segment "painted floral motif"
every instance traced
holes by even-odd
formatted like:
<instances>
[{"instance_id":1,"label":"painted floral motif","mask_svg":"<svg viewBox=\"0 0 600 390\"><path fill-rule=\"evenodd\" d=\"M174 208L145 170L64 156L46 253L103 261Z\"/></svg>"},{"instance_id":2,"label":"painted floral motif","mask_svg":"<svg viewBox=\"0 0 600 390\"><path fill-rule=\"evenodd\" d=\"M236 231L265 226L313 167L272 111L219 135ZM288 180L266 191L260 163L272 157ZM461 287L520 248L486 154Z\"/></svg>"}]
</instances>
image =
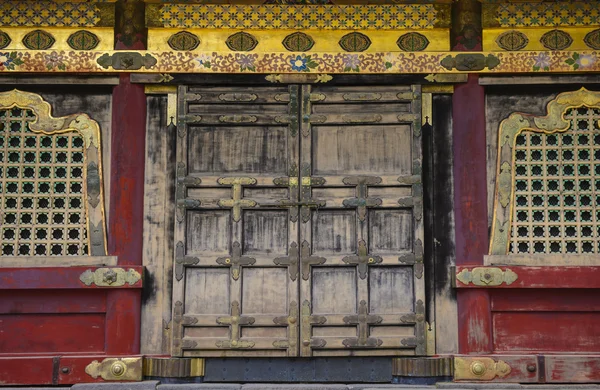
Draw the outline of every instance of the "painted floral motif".
<instances>
[{"instance_id":1,"label":"painted floral motif","mask_svg":"<svg viewBox=\"0 0 600 390\"><path fill-rule=\"evenodd\" d=\"M334 52L303 53L295 52L246 53L224 52L176 51L149 51L143 53L154 60L143 64L135 72L170 73L241 73L246 72L267 73L299 73L306 72L326 74L355 73L388 73L419 74L457 72L455 65L449 68L442 66L442 61L449 56L456 59L458 53L446 52L372 52L356 53ZM56 72L105 72L107 68L103 67L99 60L103 58L111 58L123 52L115 51L94 51L62 50L28 51L0 51L0 72L29 72L33 73ZM492 68L489 64L480 71L487 73L526 73L534 71L557 72L600 72L599 51L525 51L517 52L494 52L495 61ZM130 68L116 68L111 61L111 69L115 71L131 71ZM488 58L490 53L470 53Z\"/></svg>"},{"instance_id":2,"label":"painted floral motif","mask_svg":"<svg viewBox=\"0 0 600 390\"><path fill-rule=\"evenodd\" d=\"M14 70L15 66L22 65L23 62L17 52L5 52L0 54L0 70Z\"/></svg>"},{"instance_id":3,"label":"painted floral motif","mask_svg":"<svg viewBox=\"0 0 600 390\"><path fill-rule=\"evenodd\" d=\"M589 68L593 66L596 62L597 58L589 54L585 54L573 53L572 56L565 61L567 64L572 66L574 70L581 68Z\"/></svg>"},{"instance_id":4,"label":"painted floral motif","mask_svg":"<svg viewBox=\"0 0 600 390\"><path fill-rule=\"evenodd\" d=\"M209 69L211 68L211 63L212 57L208 54L204 53L199 56L196 59L201 67Z\"/></svg>"},{"instance_id":5,"label":"painted floral motif","mask_svg":"<svg viewBox=\"0 0 600 390\"><path fill-rule=\"evenodd\" d=\"M292 56L290 60L291 67L292 71L304 72L308 72L312 69L316 68L319 65L311 58L310 54L309 56L303 55Z\"/></svg>"},{"instance_id":6,"label":"painted floral motif","mask_svg":"<svg viewBox=\"0 0 600 390\"><path fill-rule=\"evenodd\" d=\"M550 69L550 57L548 53L542 52L536 56L534 57L535 63L533 66L533 70L536 71L542 70L547 71Z\"/></svg>"},{"instance_id":7,"label":"painted floral motif","mask_svg":"<svg viewBox=\"0 0 600 390\"><path fill-rule=\"evenodd\" d=\"M256 71L255 61L257 56L255 55L251 55L239 54L241 55L236 55L236 61L239 65L241 71L246 71L246 70L254 72Z\"/></svg>"},{"instance_id":8,"label":"painted floral motif","mask_svg":"<svg viewBox=\"0 0 600 390\"><path fill-rule=\"evenodd\" d=\"M360 70L359 71L360 60L357 54L347 54L342 56L342 63L344 67L344 72L354 71L355 72L359 72Z\"/></svg>"},{"instance_id":9,"label":"painted floral motif","mask_svg":"<svg viewBox=\"0 0 600 390\"><path fill-rule=\"evenodd\" d=\"M47 69L50 70L56 68L60 70L66 70L66 64L64 63L64 59L63 55L60 55L56 52L54 51L49 54L45 55L44 56L44 61L45 59Z\"/></svg>"}]
</instances>

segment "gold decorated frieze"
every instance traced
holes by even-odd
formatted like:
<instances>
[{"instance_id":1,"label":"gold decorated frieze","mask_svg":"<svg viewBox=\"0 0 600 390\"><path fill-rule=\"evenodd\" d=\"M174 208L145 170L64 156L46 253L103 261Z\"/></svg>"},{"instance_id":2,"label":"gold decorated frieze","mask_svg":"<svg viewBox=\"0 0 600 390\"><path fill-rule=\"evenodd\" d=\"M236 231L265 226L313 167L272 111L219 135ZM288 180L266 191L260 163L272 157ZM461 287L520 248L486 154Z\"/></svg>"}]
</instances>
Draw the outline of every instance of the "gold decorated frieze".
<instances>
[{"instance_id":1,"label":"gold decorated frieze","mask_svg":"<svg viewBox=\"0 0 600 390\"><path fill-rule=\"evenodd\" d=\"M524 27L567 27L600 25L600 9L595 1L563 1L541 2L540 1L520 2L487 2L482 5L482 22L484 28L493 27L503 27L507 28Z\"/></svg>"},{"instance_id":2,"label":"gold decorated frieze","mask_svg":"<svg viewBox=\"0 0 600 390\"><path fill-rule=\"evenodd\" d=\"M34 51L49 50L79 50L83 51L98 50L112 50L114 47L114 33L113 29L108 27L97 28L48 27L0 27L0 50L30 50Z\"/></svg>"},{"instance_id":3,"label":"gold decorated frieze","mask_svg":"<svg viewBox=\"0 0 600 390\"><path fill-rule=\"evenodd\" d=\"M172 50L178 52L188 51L189 46L195 51L232 51L258 53L267 52L383 52L391 51L425 52L448 51L450 44L450 33L448 29L415 30L409 32L401 30L362 30L350 32L346 30L306 30L302 32L295 30L287 29L269 30L265 29L242 32L232 29L200 29L150 28L148 32L148 49L155 51L167 51ZM241 33L244 39L238 39Z\"/></svg>"},{"instance_id":4,"label":"gold decorated frieze","mask_svg":"<svg viewBox=\"0 0 600 390\"><path fill-rule=\"evenodd\" d=\"M0 51L0 72L30 73L73 72L85 73L132 72L165 74L182 73L249 73L282 75L287 74L431 74L458 73L567 73L600 72L599 52L593 51L538 51L516 52L475 52L467 53L445 52L402 52L398 51L350 53L339 51L302 53L294 52L266 52L170 51L87 51L65 50L18 50Z\"/></svg>"},{"instance_id":5,"label":"gold decorated frieze","mask_svg":"<svg viewBox=\"0 0 600 390\"><path fill-rule=\"evenodd\" d=\"M488 28L483 30L483 49L487 51L541 51L568 50L572 51L581 50L588 50L600 47L600 32L597 27L587 27L544 27L512 29L500 28Z\"/></svg>"},{"instance_id":6,"label":"gold decorated frieze","mask_svg":"<svg viewBox=\"0 0 600 390\"><path fill-rule=\"evenodd\" d=\"M146 4L146 23L148 27L185 28L203 28L218 29L222 28L243 29L287 29L334 30L338 29L357 30L420 29L448 28L450 24L450 4L361 4L345 5L329 4L325 5L271 4Z\"/></svg>"}]
</instances>

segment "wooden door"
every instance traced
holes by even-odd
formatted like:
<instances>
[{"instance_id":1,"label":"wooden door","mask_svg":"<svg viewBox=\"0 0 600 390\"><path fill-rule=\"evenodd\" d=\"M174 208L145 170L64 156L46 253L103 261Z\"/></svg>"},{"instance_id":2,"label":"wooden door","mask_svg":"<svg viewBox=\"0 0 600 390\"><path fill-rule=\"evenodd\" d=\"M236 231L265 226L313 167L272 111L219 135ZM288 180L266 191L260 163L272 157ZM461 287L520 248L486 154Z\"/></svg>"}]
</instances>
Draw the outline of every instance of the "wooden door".
<instances>
[{"instance_id":1,"label":"wooden door","mask_svg":"<svg viewBox=\"0 0 600 390\"><path fill-rule=\"evenodd\" d=\"M300 162L301 188L301 202L309 201L322 207L306 207L301 210L300 234L302 265L300 285L302 356L425 354L423 253L420 114L420 90L416 87L314 87L306 85L302 89L301 154ZM313 251L308 258L308 247Z\"/></svg>"},{"instance_id":2,"label":"wooden door","mask_svg":"<svg viewBox=\"0 0 600 390\"><path fill-rule=\"evenodd\" d=\"M293 85L260 88L180 87L179 94L176 243L174 274L173 347L174 356L277 356L411 354L424 354L424 292L422 247L420 155L420 90L409 87L380 88L373 93L364 88L327 89Z\"/></svg>"}]
</instances>

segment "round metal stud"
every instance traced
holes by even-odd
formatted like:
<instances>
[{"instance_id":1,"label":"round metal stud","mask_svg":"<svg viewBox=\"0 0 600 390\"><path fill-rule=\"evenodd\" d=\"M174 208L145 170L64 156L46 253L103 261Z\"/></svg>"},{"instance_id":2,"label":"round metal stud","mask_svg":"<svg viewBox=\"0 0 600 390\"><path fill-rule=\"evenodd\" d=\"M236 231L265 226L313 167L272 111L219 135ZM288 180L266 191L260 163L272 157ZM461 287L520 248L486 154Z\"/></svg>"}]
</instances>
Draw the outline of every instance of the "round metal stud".
<instances>
[{"instance_id":1,"label":"round metal stud","mask_svg":"<svg viewBox=\"0 0 600 390\"><path fill-rule=\"evenodd\" d=\"M482 376L486 371L486 367L484 363L477 361L476 361L472 363L470 368L472 373L477 376Z\"/></svg>"}]
</instances>

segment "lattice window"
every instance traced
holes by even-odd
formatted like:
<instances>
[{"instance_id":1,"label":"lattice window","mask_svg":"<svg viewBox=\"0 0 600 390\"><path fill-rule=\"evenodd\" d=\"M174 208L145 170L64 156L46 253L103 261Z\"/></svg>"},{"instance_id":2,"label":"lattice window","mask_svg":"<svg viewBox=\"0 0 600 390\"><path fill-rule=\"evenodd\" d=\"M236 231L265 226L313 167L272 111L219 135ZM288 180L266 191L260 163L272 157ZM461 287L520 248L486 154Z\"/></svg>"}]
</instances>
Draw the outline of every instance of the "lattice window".
<instances>
[{"instance_id":1,"label":"lattice window","mask_svg":"<svg viewBox=\"0 0 600 390\"><path fill-rule=\"evenodd\" d=\"M2 255L84 255L88 253L86 220L83 199L83 139L77 134L72 132L57 136L33 133L29 128L29 124L35 117L31 110L13 108L9 110L0 110L0 181L0 185L3 190L0 194L0 201L4 208L2 226Z\"/></svg>"},{"instance_id":2,"label":"lattice window","mask_svg":"<svg viewBox=\"0 0 600 390\"><path fill-rule=\"evenodd\" d=\"M66 256L105 255L105 239L101 199L98 138L99 130L96 123L83 114L56 119L49 116L49 107L38 95L26 94L40 102L38 106L29 107L25 104L0 105L0 170L1 256ZM8 103L16 99L8 96L9 93L1 93L0 99L5 98ZM88 133L75 131L74 126L83 125Z\"/></svg>"},{"instance_id":3,"label":"lattice window","mask_svg":"<svg viewBox=\"0 0 600 390\"><path fill-rule=\"evenodd\" d=\"M579 91L562 93L547 104L548 115L541 117L515 112L500 124L497 179L490 255L518 254L575 255L600 253L600 92L589 91L583 88Z\"/></svg>"},{"instance_id":4,"label":"lattice window","mask_svg":"<svg viewBox=\"0 0 600 390\"><path fill-rule=\"evenodd\" d=\"M582 107L568 110L564 118L570 122L568 132L549 134L526 131L517 136L515 150L515 187L510 253L565 253L569 254L598 253L598 237L600 237L600 167L600 109Z\"/></svg>"}]
</instances>

